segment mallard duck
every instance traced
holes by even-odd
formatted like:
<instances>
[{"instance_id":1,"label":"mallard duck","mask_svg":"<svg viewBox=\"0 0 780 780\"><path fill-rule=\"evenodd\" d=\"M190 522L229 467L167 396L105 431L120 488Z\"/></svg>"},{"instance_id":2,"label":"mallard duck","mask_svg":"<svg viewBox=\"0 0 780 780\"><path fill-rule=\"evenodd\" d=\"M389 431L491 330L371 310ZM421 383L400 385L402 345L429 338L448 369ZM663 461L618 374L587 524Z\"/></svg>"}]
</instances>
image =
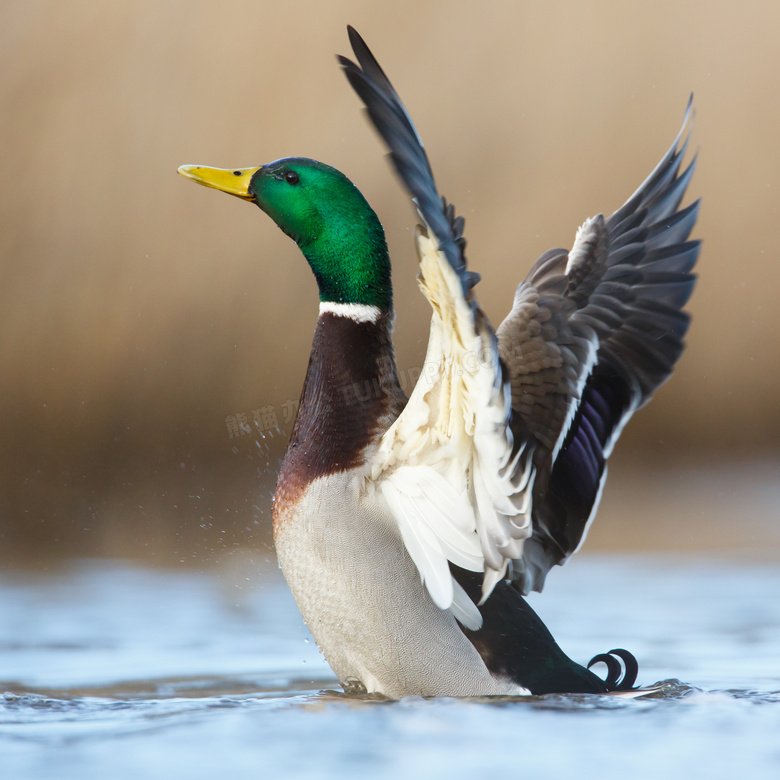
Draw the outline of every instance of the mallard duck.
<instances>
[{"instance_id":1,"label":"mallard duck","mask_svg":"<svg viewBox=\"0 0 780 780\"><path fill-rule=\"evenodd\" d=\"M580 548L595 513L606 475L606 460L628 419L669 376L682 351L690 317L682 309L692 292L699 242L687 240L697 218L698 202L679 209L696 161L682 171L691 102L679 135L650 176L612 217L591 217L577 230L571 250L555 249L540 256L516 291L510 313L495 331L474 296L478 275L466 269L464 219L439 195L422 142L400 98L359 33L348 28L356 62L340 56L340 64L390 151L390 159L420 212L416 241L420 267L419 286L433 309L425 367L408 399L400 387L391 334L394 319L390 263L382 224L357 187L340 171L312 159L290 157L256 167L226 170L182 165L183 176L256 204L300 247L319 286L319 315L297 417L281 467L273 503L273 529L280 565L315 641L346 690L394 697L512 695L633 690L637 666L632 654L619 649L597 655L586 668L567 657L523 596L542 589L548 571ZM606 680L589 670L599 660L607 665Z\"/></svg>"}]
</instances>

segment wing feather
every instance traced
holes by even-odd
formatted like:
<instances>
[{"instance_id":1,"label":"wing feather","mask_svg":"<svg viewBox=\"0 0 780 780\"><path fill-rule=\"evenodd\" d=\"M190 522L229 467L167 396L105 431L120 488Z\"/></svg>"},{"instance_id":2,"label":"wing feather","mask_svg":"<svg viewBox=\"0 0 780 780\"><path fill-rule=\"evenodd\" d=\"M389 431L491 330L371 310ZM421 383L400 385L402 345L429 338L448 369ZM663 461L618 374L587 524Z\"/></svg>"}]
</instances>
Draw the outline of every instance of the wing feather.
<instances>
[{"instance_id":1,"label":"wing feather","mask_svg":"<svg viewBox=\"0 0 780 780\"><path fill-rule=\"evenodd\" d=\"M681 140L692 114L689 101L681 131L662 160L638 190L608 219L589 220L585 225L600 235L581 242L582 228L569 255L565 273L561 275L562 249L542 256L516 294L513 310L498 330L499 342L511 374L514 411L524 418L539 443L536 452L537 480L534 488L533 535L526 542L522 558L513 565L513 574L524 592L541 589L550 567L562 563L581 546L596 510L606 475L606 462L627 420L669 376L683 349L690 318L683 310L693 290L696 278L691 272L699 255L699 242L687 240L698 216L699 201L678 209L695 168L695 158L681 173L681 165L689 139ZM538 337L549 351L569 340L589 345L593 353L587 358L581 348L565 368L576 367L576 378L562 366L552 368L559 381L541 383L545 391L530 410L521 400L539 373L527 375L541 346L518 338L523 324L533 317L556 322L555 332L541 331ZM567 418L537 412L547 404L570 410Z\"/></svg>"},{"instance_id":2,"label":"wing feather","mask_svg":"<svg viewBox=\"0 0 780 780\"><path fill-rule=\"evenodd\" d=\"M358 63L339 58L349 81L366 106L369 117L389 147L391 161L417 206L422 222L416 237L420 266L420 288L432 306L431 330L424 368L403 412L382 438L369 481L385 497L401 527L403 538L437 605L452 610L457 590L440 582L446 561L477 571L493 570L484 580L493 584L505 574L508 559L522 554L522 541L531 533L530 498L533 481L531 450L523 440L516 443L512 429L511 393L498 352L497 338L472 293L479 276L466 269L463 233L464 221L439 195L423 145L397 93L359 35L349 27L350 40ZM463 623L464 603L461 597L453 612ZM432 512L427 496L441 502L439 512ZM492 585L482 592L486 598Z\"/></svg>"},{"instance_id":3,"label":"wing feather","mask_svg":"<svg viewBox=\"0 0 780 780\"><path fill-rule=\"evenodd\" d=\"M425 366L404 410L383 437L373 461L366 489L379 491L394 514L405 544L435 602L470 628L481 624L480 611L450 576L450 565L483 572L482 603L513 562L511 575L524 591L541 588L549 568L566 560L580 546L593 519L606 476L606 461L627 420L668 377L681 352L690 317L682 310L693 290L699 242L687 240L698 216L698 201L680 209L697 160L682 168L690 134L683 138L693 111L690 100L676 140L646 180L612 216L588 219L578 231L571 251L552 250L541 255L516 291L512 311L494 334L472 291L479 277L466 268L463 218L439 195L425 150L404 105L361 37L350 27L349 36L358 63L339 57L348 80L365 105L369 118L387 145L392 164L417 206L421 219L416 241L420 263L420 287L433 309Z\"/></svg>"}]
</instances>

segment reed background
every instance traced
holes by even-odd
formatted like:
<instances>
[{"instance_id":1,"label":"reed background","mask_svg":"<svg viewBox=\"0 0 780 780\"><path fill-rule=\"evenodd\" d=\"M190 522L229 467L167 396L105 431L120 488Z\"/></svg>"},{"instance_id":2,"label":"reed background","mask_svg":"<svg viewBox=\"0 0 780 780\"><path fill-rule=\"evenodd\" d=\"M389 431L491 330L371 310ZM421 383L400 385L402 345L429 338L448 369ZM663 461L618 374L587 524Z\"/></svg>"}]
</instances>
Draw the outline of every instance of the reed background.
<instances>
[{"instance_id":1,"label":"reed background","mask_svg":"<svg viewBox=\"0 0 780 780\"><path fill-rule=\"evenodd\" d=\"M704 240L688 348L673 379L629 425L616 452L601 514L586 548L780 549L780 436L777 224L780 201L779 4L771 2L426 2L271 2L7 0L0 7L0 230L3 238L0 295L0 556L9 565L88 555L138 556L196 565L248 547L270 557L270 502L278 463L290 428L288 413L300 392L317 311L316 285L296 247L255 208L187 182L175 173L183 162L230 167L260 164L287 155L311 156L340 168L362 189L385 225L395 268L398 365L408 372L423 363L428 307L415 288L414 215L333 56L349 53L345 24L362 32L407 104L424 139L441 189L466 217L469 262L483 277L477 295L496 325L509 309L515 285L546 248L570 245L577 227L589 214L617 209L660 159L677 132L691 90L697 111L692 147L701 154L690 193L704 200L695 236ZM252 432L230 438L229 420L245 413Z\"/></svg>"}]
</instances>

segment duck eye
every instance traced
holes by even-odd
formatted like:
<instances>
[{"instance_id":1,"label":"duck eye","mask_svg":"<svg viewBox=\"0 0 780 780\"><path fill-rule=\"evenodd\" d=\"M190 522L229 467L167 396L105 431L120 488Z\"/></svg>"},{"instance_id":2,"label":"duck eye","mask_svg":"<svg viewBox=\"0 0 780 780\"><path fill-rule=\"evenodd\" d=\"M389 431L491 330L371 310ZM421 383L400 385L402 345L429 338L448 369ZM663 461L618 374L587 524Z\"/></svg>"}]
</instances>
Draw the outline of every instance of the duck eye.
<instances>
[{"instance_id":1,"label":"duck eye","mask_svg":"<svg viewBox=\"0 0 780 780\"><path fill-rule=\"evenodd\" d=\"M299 175L294 171L287 171L284 176L286 182L293 185L299 183Z\"/></svg>"}]
</instances>

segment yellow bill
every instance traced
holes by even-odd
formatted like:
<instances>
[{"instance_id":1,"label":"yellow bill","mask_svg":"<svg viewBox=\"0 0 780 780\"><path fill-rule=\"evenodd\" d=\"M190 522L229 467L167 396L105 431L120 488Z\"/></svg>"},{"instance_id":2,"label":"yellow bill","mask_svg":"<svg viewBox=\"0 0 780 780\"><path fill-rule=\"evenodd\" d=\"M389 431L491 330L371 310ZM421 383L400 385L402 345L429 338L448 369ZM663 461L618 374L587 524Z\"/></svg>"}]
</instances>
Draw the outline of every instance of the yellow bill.
<instances>
[{"instance_id":1,"label":"yellow bill","mask_svg":"<svg viewBox=\"0 0 780 780\"><path fill-rule=\"evenodd\" d=\"M184 165L178 168L178 173L202 185L217 189L245 200L254 201L256 197L249 192L248 188L253 175L261 168L257 167L238 169L222 169L191 165Z\"/></svg>"}]
</instances>

